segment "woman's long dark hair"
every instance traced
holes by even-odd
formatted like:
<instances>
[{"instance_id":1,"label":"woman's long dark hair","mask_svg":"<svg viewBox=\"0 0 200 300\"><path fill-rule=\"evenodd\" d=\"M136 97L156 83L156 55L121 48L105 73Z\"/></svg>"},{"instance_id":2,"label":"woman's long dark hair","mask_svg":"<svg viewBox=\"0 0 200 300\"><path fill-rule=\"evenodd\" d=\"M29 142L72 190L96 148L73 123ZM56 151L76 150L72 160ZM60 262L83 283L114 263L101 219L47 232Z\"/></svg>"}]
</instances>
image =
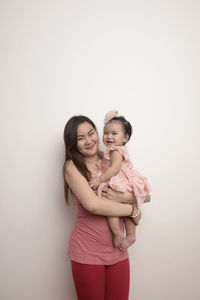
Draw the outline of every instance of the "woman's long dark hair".
<instances>
[{"instance_id":1,"label":"woman's long dark hair","mask_svg":"<svg viewBox=\"0 0 200 300\"><path fill-rule=\"evenodd\" d=\"M66 155L65 162L63 168L64 185L65 197L67 204L68 202L68 185L65 179L65 171L66 162L70 160L72 160L74 164L83 176L88 180L89 178L89 174L90 174L87 168L84 157L79 151L77 147L77 130L79 125L85 122L89 122L96 132L96 127L92 120L85 116L80 115L78 116L74 116L68 120L68 121L65 126L64 130L64 134L63 136L65 145Z\"/></svg>"}]
</instances>

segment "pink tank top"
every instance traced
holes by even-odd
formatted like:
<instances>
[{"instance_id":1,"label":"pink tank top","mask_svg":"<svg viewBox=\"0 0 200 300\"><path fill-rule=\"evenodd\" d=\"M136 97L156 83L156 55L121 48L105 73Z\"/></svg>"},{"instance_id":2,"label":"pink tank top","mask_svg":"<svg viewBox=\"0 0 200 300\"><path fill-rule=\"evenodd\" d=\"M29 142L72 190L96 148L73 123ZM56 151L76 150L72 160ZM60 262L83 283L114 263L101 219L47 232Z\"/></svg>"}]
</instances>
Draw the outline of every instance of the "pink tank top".
<instances>
[{"instance_id":1,"label":"pink tank top","mask_svg":"<svg viewBox=\"0 0 200 300\"><path fill-rule=\"evenodd\" d=\"M72 195L77 205L77 213L75 222L73 230L69 241L68 254L71 260L81 263L85 264L102 265L111 265L128 258L128 252L119 249L114 247L112 241L113 236L110 230L107 222L107 218L103 216L99 216L92 214L86 210L84 208L80 202L73 193ZM122 231L123 229L123 224L121 219L120 224Z\"/></svg>"}]
</instances>

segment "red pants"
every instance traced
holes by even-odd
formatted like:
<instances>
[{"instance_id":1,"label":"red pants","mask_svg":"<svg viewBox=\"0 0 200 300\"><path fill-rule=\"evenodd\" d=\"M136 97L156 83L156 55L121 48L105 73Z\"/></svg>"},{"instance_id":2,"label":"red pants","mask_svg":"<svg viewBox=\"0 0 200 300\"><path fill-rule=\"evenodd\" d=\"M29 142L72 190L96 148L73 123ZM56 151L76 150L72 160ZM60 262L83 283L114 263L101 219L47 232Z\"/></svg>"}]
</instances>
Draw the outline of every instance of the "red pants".
<instances>
[{"instance_id":1,"label":"red pants","mask_svg":"<svg viewBox=\"0 0 200 300\"><path fill-rule=\"evenodd\" d=\"M129 266L129 261L128 259L115 264L107 266L101 265L91 265L83 264L72 261L72 272L76 290L78 300L128 300L129 290L130 273Z\"/></svg>"}]
</instances>

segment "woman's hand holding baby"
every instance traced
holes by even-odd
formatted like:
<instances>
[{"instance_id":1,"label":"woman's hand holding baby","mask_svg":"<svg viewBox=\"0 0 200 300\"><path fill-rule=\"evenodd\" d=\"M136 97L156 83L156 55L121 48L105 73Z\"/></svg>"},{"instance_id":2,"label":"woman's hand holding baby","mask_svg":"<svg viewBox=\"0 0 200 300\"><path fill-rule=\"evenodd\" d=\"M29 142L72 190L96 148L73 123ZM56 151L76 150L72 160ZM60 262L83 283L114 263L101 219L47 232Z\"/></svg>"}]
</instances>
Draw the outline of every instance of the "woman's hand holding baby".
<instances>
[{"instance_id":1,"label":"woman's hand holding baby","mask_svg":"<svg viewBox=\"0 0 200 300\"><path fill-rule=\"evenodd\" d=\"M108 198L108 199L123 203L136 203L136 199L134 194L131 192L121 192L114 190L113 189L109 187L105 187L102 192L102 196Z\"/></svg>"}]
</instances>

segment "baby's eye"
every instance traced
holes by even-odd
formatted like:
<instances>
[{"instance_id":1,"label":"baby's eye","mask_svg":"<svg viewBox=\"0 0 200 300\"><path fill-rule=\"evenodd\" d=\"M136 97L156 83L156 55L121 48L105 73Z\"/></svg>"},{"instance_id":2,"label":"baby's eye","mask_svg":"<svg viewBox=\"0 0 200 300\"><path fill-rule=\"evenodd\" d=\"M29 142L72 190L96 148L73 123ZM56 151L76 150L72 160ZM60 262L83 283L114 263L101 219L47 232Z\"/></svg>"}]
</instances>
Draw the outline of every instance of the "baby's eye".
<instances>
[{"instance_id":1,"label":"baby's eye","mask_svg":"<svg viewBox=\"0 0 200 300\"><path fill-rule=\"evenodd\" d=\"M113 135L117 135L116 131L115 133L114 131Z\"/></svg>"}]
</instances>

